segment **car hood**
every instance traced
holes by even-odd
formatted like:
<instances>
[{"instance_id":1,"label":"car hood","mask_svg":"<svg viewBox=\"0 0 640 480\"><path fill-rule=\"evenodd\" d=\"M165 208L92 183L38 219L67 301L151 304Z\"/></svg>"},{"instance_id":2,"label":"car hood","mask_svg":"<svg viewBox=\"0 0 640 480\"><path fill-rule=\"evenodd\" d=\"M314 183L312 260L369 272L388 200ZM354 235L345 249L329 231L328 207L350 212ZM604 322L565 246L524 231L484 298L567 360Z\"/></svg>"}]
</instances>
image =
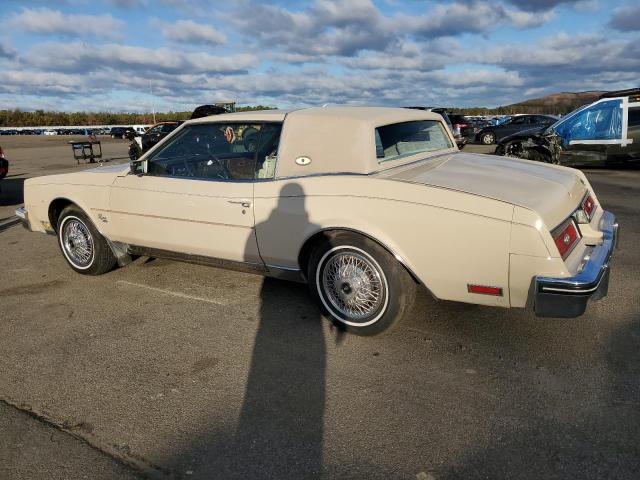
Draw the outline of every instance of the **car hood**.
<instances>
[{"instance_id":1,"label":"car hood","mask_svg":"<svg viewBox=\"0 0 640 480\"><path fill-rule=\"evenodd\" d=\"M542 134L547 127L543 126L541 127L537 127L524 130L505 137L500 140L497 144L502 144L514 140L534 136L538 136Z\"/></svg>"},{"instance_id":2,"label":"car hood","mask_svg":"<svg viewBox=\"0 0 640 480\"><path fill-rule=\"evenodd\" d=\"M395 172L387 171L388 179L445 188L493 199L530 209L538 213L549 228L553 228L569 216L583 198L587 188L577 173L572 169L530 161L490 155L463 153L457 153L435 158Z\"/></svg>"},{"instance_id":3,"label":"car hood","mask_svg":"<svg viewBox=\"0 0 640 480\"><path fill-rule=\"evenodd\" d=\"M34 185L38 184L42 185L49 184L76 184L99 185L111 185L116 177L124 175L130 170L129 164L114 164L107 166L100 166L87 170L72 173L49 175L28 179L29 184Z\"/></svg>"}]
</instances>

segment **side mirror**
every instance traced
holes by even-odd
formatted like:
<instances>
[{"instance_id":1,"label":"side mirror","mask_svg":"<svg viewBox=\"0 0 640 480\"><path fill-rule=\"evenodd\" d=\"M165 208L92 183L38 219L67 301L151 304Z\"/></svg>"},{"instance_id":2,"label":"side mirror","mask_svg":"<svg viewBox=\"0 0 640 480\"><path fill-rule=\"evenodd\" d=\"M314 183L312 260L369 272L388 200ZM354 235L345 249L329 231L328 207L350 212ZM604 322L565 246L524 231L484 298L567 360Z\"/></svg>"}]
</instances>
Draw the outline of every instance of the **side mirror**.
<instances>
[{"instance_id":1,"label":"side mirror","mask_svg":"<svg viewBox=\"0 0 640 480\"><path fill-rule=\"evenodd\" d=\"M131 174L139 176L141 176L147 173L147 161L145 160L138 160L130 162L130 170Z\"/></svg>"}]
</instances>

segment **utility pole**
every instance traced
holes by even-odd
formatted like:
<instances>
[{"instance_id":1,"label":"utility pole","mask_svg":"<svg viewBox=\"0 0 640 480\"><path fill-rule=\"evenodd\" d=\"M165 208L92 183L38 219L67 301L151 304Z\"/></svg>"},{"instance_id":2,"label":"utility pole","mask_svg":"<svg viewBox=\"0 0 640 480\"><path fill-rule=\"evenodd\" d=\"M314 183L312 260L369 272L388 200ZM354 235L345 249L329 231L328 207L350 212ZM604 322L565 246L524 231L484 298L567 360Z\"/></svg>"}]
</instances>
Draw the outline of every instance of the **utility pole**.
<instances>
[{"instance_id":1,"label":"utility pole","mask_svg":"<svg viewBox=\"0 0 640 480\"><path fill-rule=\"evenodd\" d=\"M153 100L153 96L152 87L151 81L149 81L150 87L150 94L152 98L152 107L153 123L155 126L156 122L155 109L155 105Z\"/></svg>"}]
</instances>

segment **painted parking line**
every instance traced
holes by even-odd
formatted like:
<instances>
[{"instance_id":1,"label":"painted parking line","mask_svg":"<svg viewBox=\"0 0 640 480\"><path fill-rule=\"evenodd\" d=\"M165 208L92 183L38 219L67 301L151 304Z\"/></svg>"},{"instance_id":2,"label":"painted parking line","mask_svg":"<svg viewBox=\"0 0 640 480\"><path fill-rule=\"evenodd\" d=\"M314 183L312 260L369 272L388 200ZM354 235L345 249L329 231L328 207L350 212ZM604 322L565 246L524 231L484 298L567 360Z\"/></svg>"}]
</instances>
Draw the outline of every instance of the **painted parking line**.
<instances>
[{"instance_id":1,"label":"painted parking line","mask_svg":"<svg viewBox=\"0 0 640 480\"><path fill-rule=\"evenodd\" d=\"M177 292L171 290L163 289L146 285L122 280L119 280L115 283L128 286L132 286L149 290L164 294L175 297L192 300L213 304L223 306L230 304L225 301L218 300Z\"/></svg>"}]
</instances>

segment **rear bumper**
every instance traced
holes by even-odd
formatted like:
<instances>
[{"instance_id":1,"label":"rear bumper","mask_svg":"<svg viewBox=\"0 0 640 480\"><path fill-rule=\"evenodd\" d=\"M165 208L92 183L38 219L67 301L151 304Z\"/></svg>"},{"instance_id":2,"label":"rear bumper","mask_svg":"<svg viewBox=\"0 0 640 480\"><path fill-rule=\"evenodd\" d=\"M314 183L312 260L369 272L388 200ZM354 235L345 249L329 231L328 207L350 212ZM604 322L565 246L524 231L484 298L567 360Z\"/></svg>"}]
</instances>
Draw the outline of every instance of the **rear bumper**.
<instances>
[{"instance_id":1,"label":"rear bumper","mask_svg":"<svg viewBox=\"0 0 640 480\"><path fill-rule=\"evenodd\" d=\"M23 207L21 207L15 210L15 214L20 220L24 228L28 229L26 230L31 230L31 227L27 210Z\"/></svg>"},{"instance_id":2,"label":"rear bumper","mask_svg":"<svg viewBox=\"0 0 640 480\"><path fill-rule=\"evenodd\" d=\"M598 300L607 295L609 280L609 263L614 250L617 246L619 227L612 213L605 211L601 219L600 229L603 233L603 242L591 251L588 259L584 264L580 272L573 277L563 278L557 278L538 276L534 278L534 310L536 315L546 317L576 317L582 315L585 311L588 300Z\"/></svg>"}]
</instances>

